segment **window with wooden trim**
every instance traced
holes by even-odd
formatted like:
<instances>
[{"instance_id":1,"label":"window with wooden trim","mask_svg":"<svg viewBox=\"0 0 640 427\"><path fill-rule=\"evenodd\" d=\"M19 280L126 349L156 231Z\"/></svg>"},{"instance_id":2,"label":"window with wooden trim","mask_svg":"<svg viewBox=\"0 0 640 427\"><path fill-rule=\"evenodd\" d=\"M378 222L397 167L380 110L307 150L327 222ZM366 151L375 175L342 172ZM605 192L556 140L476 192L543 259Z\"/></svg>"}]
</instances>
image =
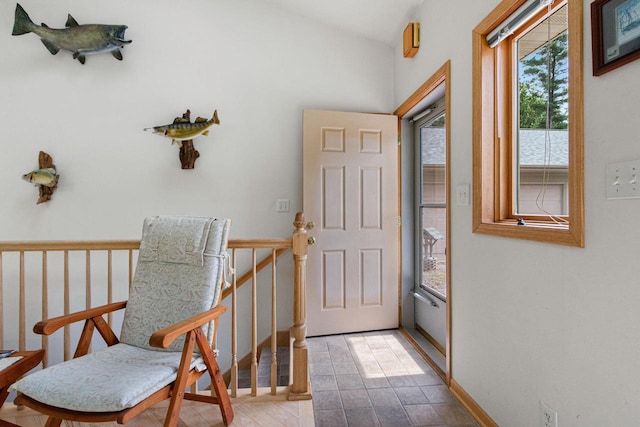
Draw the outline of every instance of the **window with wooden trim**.
<instances>
[{"instance_id":1,"label":"window with wooden trim","mask_svg":"<svg viewBox=\"0 0 640 427\"><path fill-rule=\"evenodd\" d=\"M473 30L473 205L473 232L584 247L583 146L583 0L504 0Z\"/></svg>"}]
</instances>

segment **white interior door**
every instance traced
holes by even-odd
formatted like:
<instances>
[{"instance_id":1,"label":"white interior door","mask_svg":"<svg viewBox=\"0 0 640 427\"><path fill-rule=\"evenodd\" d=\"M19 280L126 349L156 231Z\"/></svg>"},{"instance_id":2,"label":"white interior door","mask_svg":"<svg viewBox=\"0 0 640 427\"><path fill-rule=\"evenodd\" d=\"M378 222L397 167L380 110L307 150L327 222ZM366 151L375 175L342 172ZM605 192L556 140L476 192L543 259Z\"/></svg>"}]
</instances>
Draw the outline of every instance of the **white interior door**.
<instances>
[{"instance_id":1,"label":"white interior door","mask_svg":"<svg viewBox=\"0 0 640 427\"><path fill-rule=\"evenodd\" d=\"M386 115L305 110L303 114L303 209L307 219L315 223L314 233L317 243L309 252L307 263L307 332L309 336L391 328L398 328L398 293L399 271L398 156L397 116Z\"/></svg>"}]
</instances>

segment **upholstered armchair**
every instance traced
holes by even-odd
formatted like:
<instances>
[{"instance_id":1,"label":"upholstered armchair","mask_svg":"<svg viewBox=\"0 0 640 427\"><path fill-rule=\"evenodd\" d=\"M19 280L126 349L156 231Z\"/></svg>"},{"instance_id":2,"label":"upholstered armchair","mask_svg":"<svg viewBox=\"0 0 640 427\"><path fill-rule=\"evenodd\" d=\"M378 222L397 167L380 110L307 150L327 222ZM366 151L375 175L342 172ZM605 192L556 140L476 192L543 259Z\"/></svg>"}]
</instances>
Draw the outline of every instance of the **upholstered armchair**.
<instances>
[{"instance_id":1,"label":"upholstered armchair","mask_svg":"<svg viewBox=\"0 0 640 427\"><path fill-rule=\"evenodd\" d=\"M219 405L226 426L233 420L233 412L227 391L212 348L217 320L226 308L218 305L225 281L226 251L230 221L225 219L161 216L148 218L144 222L139 255L128 302L120 302L39 322L34 328L35 333L50 334L72 322L85 321L84 327L73 359L45 368L18 381L11 389L19 392L15 402L49 415L46 426L59 426L63 420L90 422L114 421L124 423L151 406L165 399L171 398L164 426L176 426L183 399L190 399ZM212 395L190 394L185 390L206 372L210 374ZM125 308L120 338L116 336L102 316L108 312ZM107 348L88 353L95 328L107 343Z\"/></svg>"}]
</instances>

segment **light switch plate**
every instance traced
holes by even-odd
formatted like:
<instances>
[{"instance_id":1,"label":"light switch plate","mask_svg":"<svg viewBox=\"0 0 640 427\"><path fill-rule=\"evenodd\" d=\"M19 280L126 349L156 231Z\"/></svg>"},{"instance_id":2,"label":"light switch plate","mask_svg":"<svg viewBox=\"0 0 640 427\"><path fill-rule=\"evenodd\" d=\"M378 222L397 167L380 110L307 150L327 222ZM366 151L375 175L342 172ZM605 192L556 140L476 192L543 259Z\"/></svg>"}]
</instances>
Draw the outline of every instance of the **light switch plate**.
<instances>
[{"instance_id":1,"label":"light switch plate","mask_svg":"<svg viewBox=\"0 0 640 427\"><path fill-rule=\"evenodd\" d=\"M630 161L618 162L608 164L606 168L606 195L607 199L623 199L640 198L640 160L632 160Z\"/></svg>"},{"instance_id":2,"label":"light switch plate","mask_svg":"<svg viewBox=\"0 0 640 427\"><path fill-rule=\"evenodd\" d=\"M456 188L456 205L469 205L470 203L470 184L459 184Z\"/></svg>"},{"instance_id":3,"label":"light switch plate","mask_svg":"<svg viewBox=\"0 0 640 427\"><path fill-rule=\"evenodd\" d=\"M289 199L277 199L276 202L276 212L281 213L285 213L290 211L290 203Z\"/></svg>"}]
</instances>

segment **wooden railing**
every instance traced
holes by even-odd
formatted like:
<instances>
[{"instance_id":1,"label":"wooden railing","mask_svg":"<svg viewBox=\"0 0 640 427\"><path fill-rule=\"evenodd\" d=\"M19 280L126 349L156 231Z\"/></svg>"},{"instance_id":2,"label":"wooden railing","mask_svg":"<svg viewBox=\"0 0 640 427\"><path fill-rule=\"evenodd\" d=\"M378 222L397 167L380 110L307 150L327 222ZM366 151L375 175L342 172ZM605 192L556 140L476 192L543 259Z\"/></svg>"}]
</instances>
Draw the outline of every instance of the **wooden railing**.
<instances>
[{"instance_id":1,"label":"wooden railing","mask_svg":"<svg viewBox=\"0 0 640 427\"><path fill-rule=\"evenodd\" d=\"M65 326L63 335L42 336L39 343L29 327L37 321L126 298L133 279L135 261L140 244L140 240L120 240L116 241L42 241L0 242L0 348L31 349L37 347L45 349L44 366L73 358L71 346L74 329ZM234 398L238 388L238 343L250 341L251 369L251 395L257 395L258 320L259 316L258 292L262 287L260 271L271 265L270 291L271 297L271 393L276 394L277 380L276 355L278 330L277 319L278 306L276 293L278 279L277 258L291 248L293 255L293 323L288 324L292 350L289 390L289 400L311 399L309 383L306 339L305 288L306 261L308 242L303 213L298 213L294 222L295 229L291 239L230 239L228 243L233 268L237 271L239 254L250 252L249 270L240 276L234 274L230 287L223 291L222 304L230 307L229 346L218 346L221 367L228 358L231 375L230 392ZM248 310L242 304L250 305L251 321L251 337L240 337L238 329L238 309ZM239 301L239 288L246 283L251 283L251 301ZM107 322L112 326L122 321L109 315ZM258 252L268 252L267 256L258 262ZM62 300L62 309L51 298ZM218 328L218 337L226 333ZM266 304L260 304L260 309L264 309Z\"/></svg>"}]
</instances>

